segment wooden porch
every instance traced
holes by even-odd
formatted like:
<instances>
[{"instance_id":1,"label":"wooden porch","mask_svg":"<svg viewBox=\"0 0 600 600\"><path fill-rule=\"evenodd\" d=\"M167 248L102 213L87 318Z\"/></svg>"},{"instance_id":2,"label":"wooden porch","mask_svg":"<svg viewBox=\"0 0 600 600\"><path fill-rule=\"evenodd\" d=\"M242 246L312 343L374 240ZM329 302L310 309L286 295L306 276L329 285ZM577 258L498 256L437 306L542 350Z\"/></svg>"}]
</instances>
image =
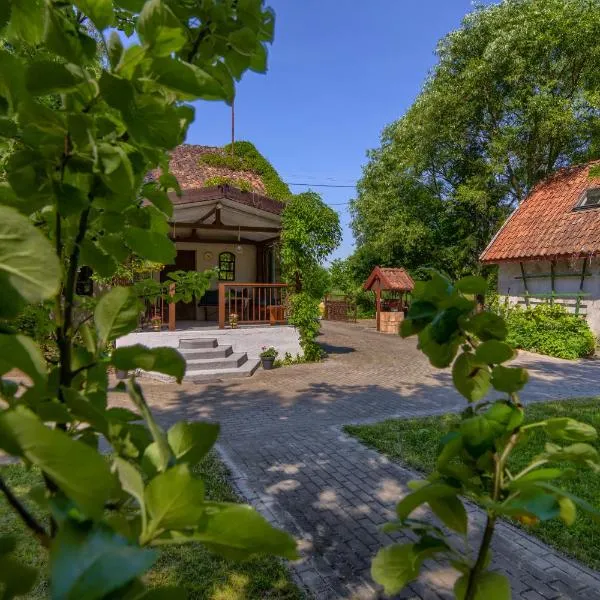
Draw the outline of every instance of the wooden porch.
<instances>
[{"instance_id":1,"label":"wooden porch","mask_svg":"<svg viewBox=\"0 0 600 600\"><path fill-rule=\"evenodd\" d=\"M163 276L173 270L200 270L215 269L217 273L217 285L198 300L187 304L169 304L168 325L172 332L177 326L177 320L213 322L221 329L245 325L276 325L286 323L286 310L287 286L279 282L278 242L281 230L281 212L284 205L269 198L250 192L244 192L228 186L211 187L184 191L181 197L173 197L174 211L171 236L177 247L176 264L166 267Z\"/></svg>"}]
</instances>

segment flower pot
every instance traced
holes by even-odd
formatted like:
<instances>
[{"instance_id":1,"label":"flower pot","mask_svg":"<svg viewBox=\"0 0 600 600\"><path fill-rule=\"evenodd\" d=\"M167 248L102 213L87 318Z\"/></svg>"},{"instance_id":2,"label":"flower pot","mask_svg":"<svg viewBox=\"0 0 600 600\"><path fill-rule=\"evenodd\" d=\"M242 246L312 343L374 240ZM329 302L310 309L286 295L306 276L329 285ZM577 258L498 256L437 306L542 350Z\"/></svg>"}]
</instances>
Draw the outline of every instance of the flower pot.
<instances>
[{"instance_id":1,"label":"flower pot","mask_svg":"<svg viewBox=\"0 0 600 600\"><path fill-rule=\"evenodd\" d=\"M273 367L275 359L274 357L263 357L265 358L261 358L262 365L264 370L269 370L273 369Z\"/></svg>"}]
</instances>

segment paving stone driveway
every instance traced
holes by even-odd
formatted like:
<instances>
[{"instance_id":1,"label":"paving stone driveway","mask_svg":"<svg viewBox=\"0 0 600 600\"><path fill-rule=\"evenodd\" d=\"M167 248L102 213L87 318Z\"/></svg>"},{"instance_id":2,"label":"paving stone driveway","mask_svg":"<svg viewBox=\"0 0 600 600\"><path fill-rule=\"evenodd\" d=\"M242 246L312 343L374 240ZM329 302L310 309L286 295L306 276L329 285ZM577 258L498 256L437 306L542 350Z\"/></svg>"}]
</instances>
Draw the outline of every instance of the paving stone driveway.
<instances>
[{"instance_id":1,"label":"paving stone driveway","mask_svg":"<svg viewBox=\"0 0 600 600\"><path fill-rule=\"evenodd\" d=\"M391 538L379 532L379 526L391 518L396 501L406 492L406 482L416 475L342 434L343 424L368 422L396 416L405 417L445 412L465 404L452 389L448 372L433 369L416 349L414 341L375 333L361 325L324 322L322 339L331 357L321 364L293 366L269 372L259 371L253 378L198 385L178 386L147 381L144 387L152 405L164 425L180 419L209 419L221 422L220 451L232 470L235 483L248 500L273 521L299 537L303 559L293 566L296 578L318 599L381 597L369 576L370 557ZM494 567L510 575L514 599L600 599L600 575L558 554L510 525L502 525L494 543ZM522 353L518 360L530 369L531 380L523 396L528 401L600 394L600 362L568 362ZM420 579L398 597L427 599L449 598L456 574L444 564L432 561ZM477 529L483 525L480 510L471 507L470 516Z\"/></svg>"}]
</instances>

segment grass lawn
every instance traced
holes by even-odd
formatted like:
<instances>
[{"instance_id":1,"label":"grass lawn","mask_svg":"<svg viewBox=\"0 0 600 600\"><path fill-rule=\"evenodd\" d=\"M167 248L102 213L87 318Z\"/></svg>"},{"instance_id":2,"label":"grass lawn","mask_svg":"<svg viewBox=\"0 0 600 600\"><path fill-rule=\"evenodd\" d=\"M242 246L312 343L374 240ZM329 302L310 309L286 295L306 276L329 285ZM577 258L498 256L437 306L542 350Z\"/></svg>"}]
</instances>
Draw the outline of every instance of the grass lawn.
<instances>
[{"instance_id":1,"label":"grass lawn","mask_svg":"<svg viewBox=\"0 0 600 600\"><path fill-rule=\"evenodd\" d=\"M346 426L345 431L361 440L365 444L383 453L392 459L426 473L434 468L439 440L459 418L453 415L403 420L394 419L371 425L359 426ZM549 544L595 569L600 569L600 524L579 511L576 522L570 528L558 520L547 521L527 530ZM568 416L593 425L600 433L600 398L586 398L529 405L526 411L528 421L536 421L551 417ZM587 469L581 469L574 476L561 482L561 486L596 506L600 506L600 476ZM516 472L527 465L533 457L543 450L546 437L539 429L534 429L527 442L513 452L510 464L512 472ZM600 441L594 444L600 451Z\"/></svg>"},{"instance_id":2,"label":"grass lawn","mask_svg":"<svg viewBox=\"0 0 600 600\"><path fill-rule=\"evenodd\" d=\"M222 558L208 551L198 543L164 549L157 563L147 577L148 582L158 585L178 585L186 589L189 599L234 600L267 599L272 600L298 600L304 596L292 581L285 566L278 559L271 557L259 557L246 562L233 562ZM43 570L46 564L45 553L31 537L4 499L0 496L0 533L5 534L17 534L20 538L18 548L22 560ZM198 471L206 485L206 494L209 499L223 501L239 501L227 481L227 470L215 455L210 454L199 466ZM40 482L39 474L17 465L0 467L0 472L10 486L22 496L33 486ZM36 600L48 597L46 582L42 580L28 597Z\"/></svg>"}]
</instances>

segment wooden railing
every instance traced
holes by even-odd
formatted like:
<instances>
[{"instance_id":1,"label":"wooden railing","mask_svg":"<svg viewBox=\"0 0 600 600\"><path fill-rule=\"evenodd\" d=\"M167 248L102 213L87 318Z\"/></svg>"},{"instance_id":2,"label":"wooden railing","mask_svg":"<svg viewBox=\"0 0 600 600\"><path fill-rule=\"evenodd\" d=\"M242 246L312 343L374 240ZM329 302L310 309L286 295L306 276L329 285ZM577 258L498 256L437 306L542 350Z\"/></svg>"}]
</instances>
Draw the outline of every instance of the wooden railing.
<instances>
[{"instance_id":1,"label":"wooden railing","mask_svg":"<svg viewBox=\"0 0 600 600\"><path fill-rule=\"evenodd\" d=\"M240 283L228 283L220 282L219 287L219 328L223 329L229 322L232 314L237 315L237 323L242 324L281 324L286 322L286 303L288 287L286 284Z\"/></svg>"}]
</instances>

